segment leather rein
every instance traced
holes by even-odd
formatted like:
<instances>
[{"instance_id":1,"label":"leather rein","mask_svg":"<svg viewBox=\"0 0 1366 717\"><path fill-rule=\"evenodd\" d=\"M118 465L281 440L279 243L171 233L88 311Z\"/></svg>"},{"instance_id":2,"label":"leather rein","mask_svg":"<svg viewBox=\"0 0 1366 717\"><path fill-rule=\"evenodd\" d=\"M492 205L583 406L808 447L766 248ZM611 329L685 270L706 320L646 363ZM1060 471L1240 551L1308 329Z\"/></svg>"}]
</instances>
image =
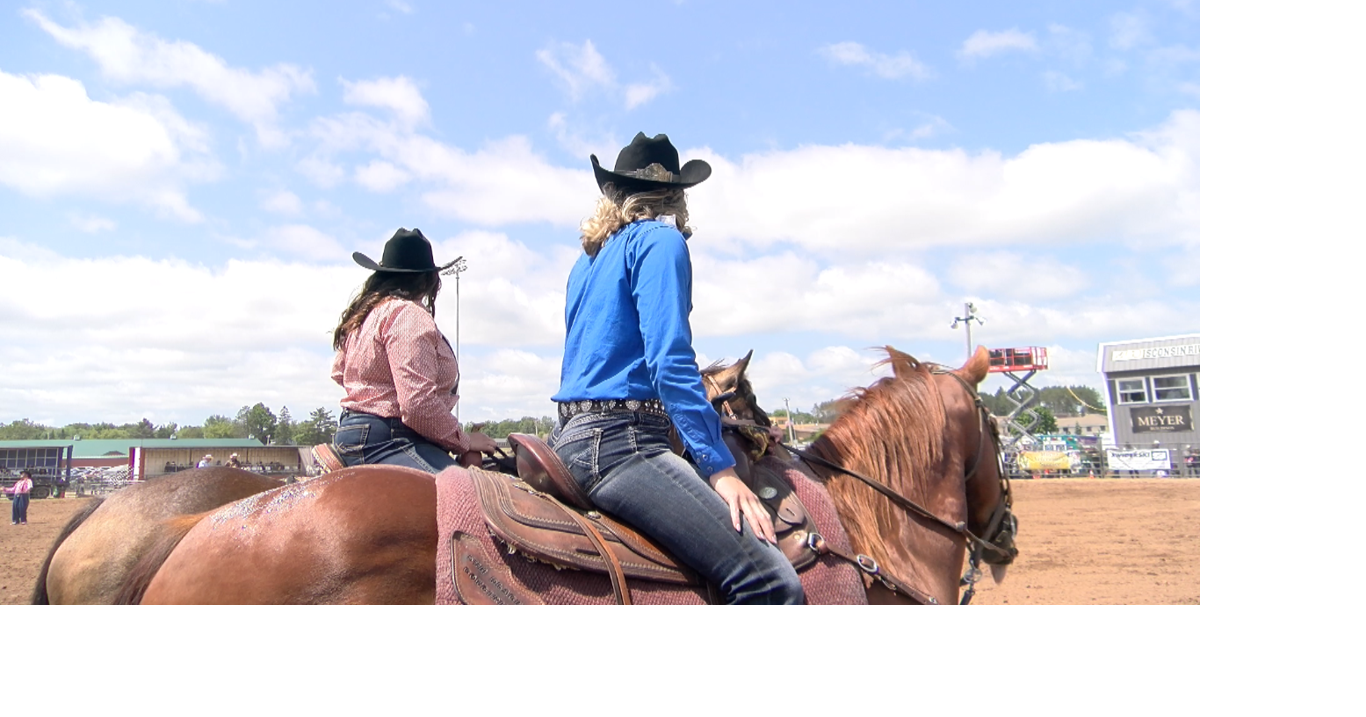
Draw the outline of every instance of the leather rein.
<instances>
[{"instance_id":1,"label":"leather rein","mask_svg":"<svg viewBox=\"0 0 1366 717\"><path fill-rule=\"evenodd\" d=\"M966 522L949 522L880 482L808 452L780 442L782 446L808 463L814 463L855 478L887 497L891 502L906 511L936 523L961 536L968 546L970 565L959 584L968 586L958 604L967 605L975 593L975 583L982 572L976 567L984 553L991 564L1009 564L1016 554L1013 538L1016 522L1011 512L1012 499L1008 477L1001 462L999 436L980 397L962 377L946 369L935 368L930 373L951 375L972 397L979 416L978 449L971 468L966 471L963 479L965 484L975 475L982 463L984 448L983 432L990 435L1002 484L1002 495L984 532L990 538L985 540L968 529ZM813 534L808 541L809 548L820 553L830 553L856 564L861 570L893 592L903 594L923 604L939 604L936 598L907 585L883 571L873 558L863 555L852 556L833 548L819 534Z\"/></svg>"}]
</instances>

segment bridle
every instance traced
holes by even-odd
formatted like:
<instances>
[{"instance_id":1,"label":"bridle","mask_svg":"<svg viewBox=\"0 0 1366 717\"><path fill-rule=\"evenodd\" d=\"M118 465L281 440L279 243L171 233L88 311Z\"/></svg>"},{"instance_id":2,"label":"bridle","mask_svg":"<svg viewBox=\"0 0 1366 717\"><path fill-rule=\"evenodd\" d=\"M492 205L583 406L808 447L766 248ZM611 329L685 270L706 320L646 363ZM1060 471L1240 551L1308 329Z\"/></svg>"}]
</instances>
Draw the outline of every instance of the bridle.
<instances>
[{"instance_id":1,"label":"bridle","mask_svg":"<svg viewBox=\"0 0 1366 717\"><path fill-rule=\"evenodd\" d=\"M1002 463L999 433L979 395L960 375L937 365L930 373L937 375L947 374L955 379L973 398L979 417L976 455L971 468L966 470L963 481L965 486L981 467L985 442L983 432L990 436L1001 484L1001 496L984 532L985 540L969 530L965 521L949 522L885 485L870 478L813 454L779 442L782 446L809 464L814 463L855 478L879 492L900 508L949 529L963 538L969 552L969 566L959 584L966 587L959 604L968 605L975 593L975 583L980 577L979 561L994 565L1007 565L1019 554L1014 544L1018 521L1011 512L1012 498L1008 476ZM820 536L813 533L808 540L808 546L817 552L834 554L856 564L862 571L877 580L894 593L904 594L924 604L939 604L936 599L887 574L869 555L849 556L831 546Z\"/></svg>"}]
</instances>

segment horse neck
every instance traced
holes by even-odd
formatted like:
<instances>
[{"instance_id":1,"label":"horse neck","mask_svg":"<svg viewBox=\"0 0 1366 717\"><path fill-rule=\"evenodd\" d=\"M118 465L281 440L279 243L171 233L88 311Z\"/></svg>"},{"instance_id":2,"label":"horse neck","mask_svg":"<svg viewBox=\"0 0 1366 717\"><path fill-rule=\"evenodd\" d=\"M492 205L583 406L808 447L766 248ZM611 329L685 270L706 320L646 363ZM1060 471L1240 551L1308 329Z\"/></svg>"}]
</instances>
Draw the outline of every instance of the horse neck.
<instances>
[{"instance_id":1,"label":"horse neck","mask_svg":"<svg viewBox=\"0 0 1366 717\"><path fill-rule=\"evenodd\" d=\"M854 551L873 557L889 574L949 605L957 601L958 580L963 568L964 544L961 538L944 526L911 514L856 478L834 471L820 468ZM871 478L949 522L964 520L966 505L963 481L963 459L960 452L949 450L955 436L946 423L940 430L893 434L845 425L843 417L810 447L820 457Z\"/></svg>"}]
</instances>

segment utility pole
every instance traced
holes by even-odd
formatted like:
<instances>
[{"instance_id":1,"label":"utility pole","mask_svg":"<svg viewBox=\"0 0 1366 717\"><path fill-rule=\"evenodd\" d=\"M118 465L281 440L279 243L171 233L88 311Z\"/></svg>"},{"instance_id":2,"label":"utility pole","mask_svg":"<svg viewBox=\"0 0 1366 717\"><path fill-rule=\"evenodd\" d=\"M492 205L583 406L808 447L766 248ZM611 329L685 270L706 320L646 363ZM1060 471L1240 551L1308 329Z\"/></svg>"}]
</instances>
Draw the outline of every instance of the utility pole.
<instances>
[{"instance_id":1,"label":"utility pole","mask_svg":"<svg viewBox=\"0 0 1366 717\"><path fill-rule=\"evenodd\" d=\"M455 276L455 341L453 349L458 363L460 353L460 293L459 289L460 281L460 275L468 268L462 255L456 259L450 268L446 269L442 274ZM455 408L455 418L459 421L459 402Z\"/></svg>"},{"instance_id":2,"label":"utility pole","mask_svg":"<svg viewBox=\"0 0 1366 717\"><path fill-rule=\"evenodd\" d=\"M788 429L789 443L795 443L795 434L794 421L790 406L789 398L783 398L787 414L787 425Z\"/></svg>"},{"instance_id":3,"label":"utility pole","mask_svg":"<svg viewBox=\"0 0 1366 717\"><path fill-rule=\"evenodd\" d=\"M967 358L970 359L973 354L973 347L971 335L971 323L974 319L980 324L984 324L984 320L976 315L976 308L972 302L965 302L965 307L964 316L955 318L951 328L956 328L960 322L964 324L966 332L966 342Z\"/></svg>"}]
</instances>

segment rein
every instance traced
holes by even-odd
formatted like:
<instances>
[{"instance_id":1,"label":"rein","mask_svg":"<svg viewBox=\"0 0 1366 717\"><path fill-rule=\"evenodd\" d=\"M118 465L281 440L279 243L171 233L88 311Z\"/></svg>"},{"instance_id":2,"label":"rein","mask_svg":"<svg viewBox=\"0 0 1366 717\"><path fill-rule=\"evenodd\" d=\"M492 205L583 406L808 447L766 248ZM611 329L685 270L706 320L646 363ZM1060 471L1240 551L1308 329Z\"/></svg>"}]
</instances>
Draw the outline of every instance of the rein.
<instances>
[{"instance_id":1,"label":"rein","mask_svg":"<svg viewBox=\"0 0 1366 717\"><path fill-rule=\"evenodd\" d=\"M1013 501L1008 478L1001 461L998 435L990 421L989 414L980 397L963 378L948 370L931 370L931 374L946 374L954 378L972 396L979 415L978 449L972 466L964 475L964 484L975 475L981 464L984 450L983 431L991 436L1002 486L1002 495L984 532L991 538L986 541L968 529L966 522L949 522L881 483L816 455L781 442L779 444L808 463L814 463L855 478L879 492L900 508L944 527L963 537L969 548L970 565L959 584L968 586L959 604L967 605L975 593L975 583L982 573L976 566L984 553L989 556L988 563L1009 564L1018 552L1012 544L1016 521L1010 510ZM884 572L871 557L863 555L849 556L830 548L820 535L811 535L807 546L819 553L832 553L855 564L864 572L881 582L894 593L901 592L925 604L939 604L936 599L918 590L908 587Z\"/></svg>"}]
</instances>

